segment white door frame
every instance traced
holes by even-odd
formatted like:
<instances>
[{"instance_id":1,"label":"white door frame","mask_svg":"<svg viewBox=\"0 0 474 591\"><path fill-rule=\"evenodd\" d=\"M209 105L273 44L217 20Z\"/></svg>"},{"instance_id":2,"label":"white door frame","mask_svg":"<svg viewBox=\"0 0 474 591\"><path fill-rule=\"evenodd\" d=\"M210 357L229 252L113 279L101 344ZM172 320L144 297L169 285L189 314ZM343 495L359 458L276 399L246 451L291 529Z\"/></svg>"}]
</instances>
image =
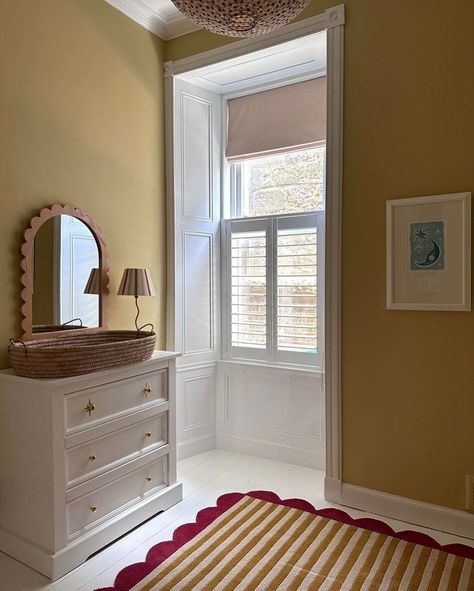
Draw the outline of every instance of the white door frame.
<instances>
[{"instance_id":1,"label":"white door frame","mask_svg":"<svg viewBox=\"0 0 474 591\"><path fill-rule=\"evenodd\" d=\"M175 216L173 154L173 104L174 76L301 37L327 30L327 159L326 182L326 253L325 310L325 352L326 440L326 464L325 497L335 502L339 501L342 477L341 374L341 247L343 124L343 60L344 38L344 4L326 10L323 14L297 22L265 36L238 41L217 49L208 51L176 61L165 62L166 189L167 201L167 348L173 350L175 345L174 331L175 321L175 247L174 222Z\"/></svg>"}]
</instances>

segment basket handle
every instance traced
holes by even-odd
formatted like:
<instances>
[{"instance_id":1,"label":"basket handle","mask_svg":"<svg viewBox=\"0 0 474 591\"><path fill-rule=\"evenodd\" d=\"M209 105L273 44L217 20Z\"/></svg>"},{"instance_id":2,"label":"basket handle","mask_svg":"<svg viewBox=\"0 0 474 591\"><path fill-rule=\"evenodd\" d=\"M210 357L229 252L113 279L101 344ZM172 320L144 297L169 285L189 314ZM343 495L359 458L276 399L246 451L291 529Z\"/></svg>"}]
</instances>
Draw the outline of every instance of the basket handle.
<instances>
[{"instance_id":1,"label":"basket handle","mask_svg":"<svg viewBox=\"0 0 474 591\"><path fill-rule=\"evenodd\" d=\"M148 323L138 328L136 336L137 339L141 330L142 331L145 327L150 326L151 328L151 332L154 332L154 326L152 323Z\"/></svg>"},{"instance_id":2,"label":"basket handle","mask_svg":"<svg viewBox=\"0 0 474 591\"><path fill-rule=\"evenodd\" d=\"M74 318L68 321L61 324L61 326L66 326L76 321L79 321L80 323L79 327L83 327L83 323L82 319L78 317L79 318Z\"/></svg>"},{"instance_id":3,"label":"basket handle","mask_svg":"<svg viewBox=\"0 0 474 591\"><path fill-rule=\"evenodd\" d=\"M27 345L23 340L19 339L15 339L11 338L9 341L8 352L10 353L12 349L12 348L15 344L19 344L23 345L25 354L25 357L28 358L28 349Z\"/></svg>"}]
</instances>

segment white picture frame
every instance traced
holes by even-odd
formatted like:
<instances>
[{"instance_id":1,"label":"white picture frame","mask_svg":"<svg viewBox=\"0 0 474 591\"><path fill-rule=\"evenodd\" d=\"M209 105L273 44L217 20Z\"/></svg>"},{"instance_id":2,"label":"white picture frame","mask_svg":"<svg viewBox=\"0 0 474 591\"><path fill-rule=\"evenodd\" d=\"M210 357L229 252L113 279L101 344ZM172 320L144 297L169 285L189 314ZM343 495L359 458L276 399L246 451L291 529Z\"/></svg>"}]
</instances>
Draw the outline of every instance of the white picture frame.
<instances>
[{"instance_id":1,"label":"white picture frame","mask_svg":"<svg viewBox=\"0 0 474 591\"><path fill-rule=\"evenodd\" d=\"M471 311L471 192L389 200L386 204L386 223L387 227L386 248L386 307L390 310L467 311Z\"/></svg>"}]
</instances>

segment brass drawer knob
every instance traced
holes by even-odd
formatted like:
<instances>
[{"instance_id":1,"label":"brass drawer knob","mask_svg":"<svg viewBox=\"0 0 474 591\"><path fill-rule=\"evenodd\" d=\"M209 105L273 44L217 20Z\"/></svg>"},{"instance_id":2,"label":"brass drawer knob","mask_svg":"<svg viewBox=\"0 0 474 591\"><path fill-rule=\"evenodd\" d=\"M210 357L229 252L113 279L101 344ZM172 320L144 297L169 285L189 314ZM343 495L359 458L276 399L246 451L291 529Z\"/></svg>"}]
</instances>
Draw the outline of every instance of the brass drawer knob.
<instances>
[{"instance_id":1,"label":"brass drawer knob","mask_svg":"<svg viewBox=\"0 0 474 591\"><path fill-rule=\"evenodd\" d=\"M88 413L90 417L93 411L94 412L96 409L96 405L89 399L88 403L84 409Z\"/></svg>"},{"instance_id":2,"label":"brass drawer knob","mask_svg":"<svg viewBox=\"0 0 474 591\"><path fill-rule=\"evenodd\" d=\"M90 456L89 457L89 461L93 462L96 461L97 458L96 455L92 455Z\"/></svg>"},{"instance_id":3,"label":"brass drawer knob","mask_svg":"<svg viewBox=\"0 0 474 591\"><path fill-rule=\"evenodd\" d=\"M151 387L147 383L143 391L146 397L148 397L148 396L152 391Z\"/></svg>"},{"instance_id":4,"label":"brass drawer knob","mask_svg":"<svg viewBox=\"0 0 474 591\"><path fill-rule=\"evenodd\" d=\"M150 477L146 477L146 481L148 482L152 482L152 478Z\"/></svg>"},{"instance_id":5,"label":"brass drawer knob","mask_svg":"<svg viewBox=\"0 0 474 591\"><path fill-rule=\"evenodd\" d=\"M94 513L97 511L97 507L95 506L91 506L90 509L91 512Z\"/></svg>"},{"instance_id":6,"label":"brass drawer knob","mask_svg":"<svg viewBox=\"0 0 474 591\"><path fill-rule=\"evenodd\" d=\"M145 436L149 438L150 436L151 438L152 434L151 432L147 432L146 431Z\"/></svg>"}]
</instances>

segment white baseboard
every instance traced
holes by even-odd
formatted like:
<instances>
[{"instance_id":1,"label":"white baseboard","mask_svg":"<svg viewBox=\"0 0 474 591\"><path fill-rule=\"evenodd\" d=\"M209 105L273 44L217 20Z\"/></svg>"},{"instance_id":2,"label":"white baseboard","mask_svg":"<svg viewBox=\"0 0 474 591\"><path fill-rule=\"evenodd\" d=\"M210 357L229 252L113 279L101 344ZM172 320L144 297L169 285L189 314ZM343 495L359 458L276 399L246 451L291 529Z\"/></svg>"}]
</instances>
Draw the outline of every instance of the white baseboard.
<instances>
[{"instance_id":1,"label":"white baseboard","mask_svg":"<svg viewBox=\"0 0 474 591\"><path fill-rule=\"evenodd\" d=\"M325 455L321 453L307 451L269 442L240 437L225 433L217 433L217 446L218 448L245 454L252 455L294 464L310 467L321 470L325 470Z\"/></svg>"},{"instance_id":2,"label":"white baseboard","mask_svg":"<svg viewBox=\"0 0 474 591\"><path fill-rule=\"evenodd\" d=\"M416 525L441 531L474 540L474 515L468 513L383 492L348 484L335 479L326 477L325 482L325 496L326 500L345 506Z\"/></svg>"},{"instance_id":3,"label":"white baseboard","mask_svg":"<svg viewBox=\"0 0 474 591\"><path fill-rule=\"evenodd\" d=\"M177 444L177 460L183 460L193 456L216 448L216 438L215 434L210 434L205 436L187 441L181 442Z\"/></svg>"},{"instance_id":4,"label":"white baseboard","mask_svg":"<svg viewBox=\"0 0 474 591\"><path fill-rule=\"evenodd\" d=\"M341 504L341 481L337 479L326 476L324 480L324 497L327 501L338 504Z\"/></svg>"}]
</instances>

